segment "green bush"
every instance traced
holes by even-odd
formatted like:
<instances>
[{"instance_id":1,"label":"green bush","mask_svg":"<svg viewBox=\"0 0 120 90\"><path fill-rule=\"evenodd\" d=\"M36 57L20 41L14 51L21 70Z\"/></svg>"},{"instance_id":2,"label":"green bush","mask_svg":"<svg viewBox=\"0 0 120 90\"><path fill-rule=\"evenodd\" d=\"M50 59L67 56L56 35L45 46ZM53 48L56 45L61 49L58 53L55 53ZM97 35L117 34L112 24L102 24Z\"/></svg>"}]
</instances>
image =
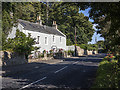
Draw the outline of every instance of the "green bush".
<instances>
[{"instance_id":1,"label":"green bush","mask_svg":"<svg viewBox=\"0 0 120 90\"><path fill-rule=\"evenodd\" d=\"M87 45L86 44L82 44L81 43L80 48L87 50Z\"/></svg>"},{"instance_id":2,"label":"green bush","mask_svg":"<svg viewBox=\"0 0 120 90\"><path fill-rule=\"evenodd\" d=\"M100 62L97 72L97 76L95 81L92 87L93 88L120 88L119 85L119 83L118 83L120 80L120 70L119 72L120 68L119 66L118 68L119 65L117 60L113 60L110 62L106 60L102 60L104 61Z\"/></svg>"},{"instance_id":3,"label":"green bush","mask_svg":"<svg viewBox=\"0 0 120 90\"><path fill-rule=\"evenodd\" d=\"M95 44L81 44L80 47L81 48L85 50L98 50L98 46Z\"/></svg>"},{"instance_id":4,"label":"green bush","mask_svg":"<svg viewBox=\"0 0 120 90\"><path fill-rule=\"evenodd\" d=\"M40 54L39 53L38 58L43 58L44 56L44 54Z\"/></svg>"},{"instance_id":5,"label":"green bush","mask_svg":"<svg viewBox=\"0 0 120 90\"><path fill-rule=\"evenodd\" d=\"M27 58L30 53L31 55L31 51L36 50L34 49L38 49L38 47L36 47L32 46L36 43L35 42L34 40L36 39L31 38L31 36L29 33L27 37L23 32L21 32L18 30L16 30L16 37L11 39L11 38L8 39L6 43L7 43L6 48L6 49L13 50L11 51L16 52L20 54L21 56L21 54L25 54L26 58Z\"/></svg>"},{"instance_id":6,"label":"green bush","mask_svg":"<svg viewBox=\"0 0 120 90\"><path fill-rule=\"evenodd\" d=\"M67 51L68 55L74 55L74 51L70 50Z\"/></svg>"}]
</instances>

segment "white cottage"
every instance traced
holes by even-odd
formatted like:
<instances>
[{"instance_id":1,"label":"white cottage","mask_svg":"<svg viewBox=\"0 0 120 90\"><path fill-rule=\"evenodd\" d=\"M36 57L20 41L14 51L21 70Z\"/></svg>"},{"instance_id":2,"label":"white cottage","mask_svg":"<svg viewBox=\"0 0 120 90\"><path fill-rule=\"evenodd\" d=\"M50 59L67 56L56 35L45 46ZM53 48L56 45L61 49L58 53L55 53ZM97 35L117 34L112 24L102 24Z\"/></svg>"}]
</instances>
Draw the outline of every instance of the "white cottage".
<instances>
[{"instance_id":1,"label":"white cottage","mask_svg":"<svg viewBox=\"0 0 120 90\"><path fill-rule=\"evenodd\" d=\"M37 23L34 23L19 19L18 21L18 25L17 27L13 27L12 31L9 33L8 38L13 38L15 37L16 29L18 29L27 35L29 34L27 33L30 33L32 38L36 38L36 42L35 46L39 47L41 48L37 50L40 51L42 54L43 50L45 50L49 52L49 50L53 49L53 50L57 49L55 50L61 49L66 50L66 35L65 35L60 31L57 29L57 25L55 21L53 22L53 26L51 27L44 25L42 25L42 19L41 21L39 16L37 19Z\"/></svg>"}]
</instances>

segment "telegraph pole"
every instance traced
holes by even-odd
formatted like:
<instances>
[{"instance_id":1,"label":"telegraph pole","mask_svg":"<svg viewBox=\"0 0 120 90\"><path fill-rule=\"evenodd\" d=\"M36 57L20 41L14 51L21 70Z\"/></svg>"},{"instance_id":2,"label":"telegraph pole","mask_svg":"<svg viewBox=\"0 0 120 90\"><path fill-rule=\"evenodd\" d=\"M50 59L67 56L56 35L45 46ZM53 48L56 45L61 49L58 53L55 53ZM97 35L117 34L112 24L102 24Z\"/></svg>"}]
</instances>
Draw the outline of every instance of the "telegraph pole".
<instances>
[{"instance_id":1,"label":"telegraph pole","mask_svg":"<svg viewBox=\"0 0 120 90\"><path fill-rule=\"evenodd\" d=\"M95 43L97 43L97 37L95 37Z\"/></svg>"},{"instance_id":2,"label":"telegraph pole","mask_svg":"<svg viewBox=\"0 0 120 90\"><path fill-rule=\"evenodd\" d=\"M76 43L76 25L75 27L75 56L77 56L77 52Z\"/></svg>"}]
</instances>

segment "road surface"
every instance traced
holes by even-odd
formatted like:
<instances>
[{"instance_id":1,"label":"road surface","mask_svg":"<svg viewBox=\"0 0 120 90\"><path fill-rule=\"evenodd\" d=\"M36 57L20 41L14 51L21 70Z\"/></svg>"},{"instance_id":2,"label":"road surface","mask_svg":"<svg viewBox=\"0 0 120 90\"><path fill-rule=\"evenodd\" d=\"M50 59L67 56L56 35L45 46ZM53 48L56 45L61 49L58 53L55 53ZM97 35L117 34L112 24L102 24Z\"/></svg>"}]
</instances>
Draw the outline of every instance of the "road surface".
<instances>
[{"instance_id":1,"label":"road surface","mask_svg":"<svg viewBox=\"0 0 120 90\"><path fill-rule=\"evenodd\" d=\"M96 76L96 71L98 67L99 63L102 59L103 58L93 55L95 56L81 57L76 57L68 58L60 60L57 60L61 62L51 63L50 62L52 61L49 61L49 63L36 62L36 63L33 62L29 64L24 65L20 65L12 67L3 67L2 85L2 88L5 89L17 89L21 90L28 89L34 90L35 89L42 89L44 90L46 88L53 89L62 89L60 90L66 89L70 90L73 89L77 90L82 89L89 89L93 83Z\"/></svg>"}]
</instances>

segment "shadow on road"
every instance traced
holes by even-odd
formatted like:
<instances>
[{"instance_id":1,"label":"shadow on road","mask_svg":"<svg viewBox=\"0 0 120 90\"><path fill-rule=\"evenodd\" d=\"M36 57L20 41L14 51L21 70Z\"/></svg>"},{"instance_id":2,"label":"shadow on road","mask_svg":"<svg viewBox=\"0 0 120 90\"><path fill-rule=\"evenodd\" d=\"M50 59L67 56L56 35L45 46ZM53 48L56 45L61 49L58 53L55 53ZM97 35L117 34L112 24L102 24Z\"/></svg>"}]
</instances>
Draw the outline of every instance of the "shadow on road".
<instances>
[{"instance_id":1,"label":"shadow on road","mask_svg":"<svg viewBox=\"0 0 120 90\"><path fill-rule=\"evenodd\" d=\"M10 82L4 81L3 82L3 86L6 88L12 87L13 88L20 88L26 85L36 81L43 77L47 76L47 79L43 80L43 81L30 86L32 88L42 88L40 87L47 88L69 88L77 90L77 89L84 88L90 88L93 82L96 75L96 71L98 66L95 64L98 63L103 59L82 59L79 57L77 58L66 58L64 59L64 63L52 64L40 63L34 62L22 65L14 66L4 67L1 69L5 72L2 76L5 78L8 77L6 78L16 79L17 81L13 82L15 83L11 85L13 86L5 86ZM67 66L69 67L62 71L56 74L54 73L55 71L60 69L64 67ZM79 62L74 64L71 62L77 62L75 61L81 61ZM87 63L87 62L91 62L92 63ZM83 61L85 62L82 62Z\"/></svg>"},{"instance_id":2,"label":"shadow on road","mask_svg":"<svg viewBox=\"0 0 120 90\"><path fill-rule=\"evenodd\" d=\"M79 61L90 62L94 62L98 63L101 62L102 58L103 60L103 57L99 57L91 55L87 56L81 56L70 58L64 58L64 61Z\"/></svg>"}]
</instances>

